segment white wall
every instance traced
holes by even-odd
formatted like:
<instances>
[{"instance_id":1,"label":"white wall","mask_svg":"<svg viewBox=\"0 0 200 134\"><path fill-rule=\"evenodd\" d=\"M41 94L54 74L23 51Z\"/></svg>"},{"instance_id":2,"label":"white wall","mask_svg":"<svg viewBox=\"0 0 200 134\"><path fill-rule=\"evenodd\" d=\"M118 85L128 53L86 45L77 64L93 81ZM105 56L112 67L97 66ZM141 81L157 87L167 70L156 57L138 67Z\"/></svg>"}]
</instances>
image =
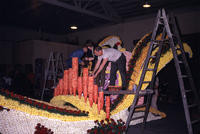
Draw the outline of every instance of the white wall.
<instances>
[{"instance_id":1,"label":"white wall","mask_svg":"<svg viewBox=\"0 0 200 134\"><path fill-rule=\"evenodd\" d=\"M127 48L128 50L132 50L134 46L133 45L133 40L139 39L144 35L149 32L153 30L154 21L155 21L156 14L154 15L146 16L138 18L136 18L133 20L129 22L118 24L116 25L103 27L90 30L86 31L78 32L66 35L68 36L68 38L76 36L78 36L81 43L84 43L87 39L91 39L96 42L97 41L101 38L108 35L115 35L119 36L124 43L126 49ZM181 30L181 34L187 34L196 33L200 32L200 11L198 10L196 11L174 12L175 16L177 16L178 23Z\"/></svg>"}]
</instances>

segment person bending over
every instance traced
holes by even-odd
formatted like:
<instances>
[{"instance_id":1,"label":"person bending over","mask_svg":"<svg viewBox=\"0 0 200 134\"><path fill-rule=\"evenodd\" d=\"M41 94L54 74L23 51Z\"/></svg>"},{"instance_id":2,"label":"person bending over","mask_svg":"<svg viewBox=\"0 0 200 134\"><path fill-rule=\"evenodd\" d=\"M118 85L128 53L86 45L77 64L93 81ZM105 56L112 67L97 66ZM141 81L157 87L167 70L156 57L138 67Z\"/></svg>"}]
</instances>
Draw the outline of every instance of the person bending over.
<instances>
[{"instance_id":1,"label":"person bending over","mask_svg":"<svg viewBox=\"0 0 200 134\"><path fill-rule=\"evenodd\" d=\"M86 52L87 54L88 49L87 46L84 46L83 48L73 51L69 56L70 58L66 61L67 63L67 68L71 68L72 66L72 58L74 57L78 57L78 61L79 65L84 65L84 61L83 63L82 58L83 57Z\"/></svg>"},{"instance_id":2,"label":"person bending over","mask_svg":"<svg viewBox=\"0 0 200 134\"><path fill-rule=\"evenodd\" d=\"M98 60L95 66L93 73L94 78L98 77L97 76L102 70L108 61L112 62L111 63L110 78L110 86L114 86L115 85L116 75L117 70L119 70L122 80L122 89L125 90L126 88L126 59L123 53L115 49L111 48L107 48L103 49L100 47L96 47L94 51L94 53L97 57L98 55Z\"/></svg>"}]
</instances>

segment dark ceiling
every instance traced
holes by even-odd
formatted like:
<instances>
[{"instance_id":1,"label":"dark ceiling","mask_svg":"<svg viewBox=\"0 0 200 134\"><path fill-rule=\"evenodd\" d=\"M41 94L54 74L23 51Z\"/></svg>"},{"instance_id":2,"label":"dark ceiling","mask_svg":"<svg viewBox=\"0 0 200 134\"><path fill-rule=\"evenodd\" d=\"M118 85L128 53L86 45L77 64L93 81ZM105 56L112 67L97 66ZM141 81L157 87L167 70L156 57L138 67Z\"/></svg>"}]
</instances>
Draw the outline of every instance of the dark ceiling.
<instances>
[{"instance_id":1,"label":"dark ceiling","mask_svg":"<svg viewBox=\"0 0 200 134\"><path fill-rule=\"evenodd\" d=\"M31 29L44 32L58 34L66 34L72 32L69 27L72 25L78 25L79 31L93 28L106 25L110 25L119 23L124 22L132 18L148 14L156 13L159 8L174 9L191 9L200 7L200 0L147 0L151 3L152 7L146 9L142 8L142 4L145 0L1 0L0 9L0 15L1 19L0 24L5 25L14 26L24 28Z\"/></svg>"}]
</instances>

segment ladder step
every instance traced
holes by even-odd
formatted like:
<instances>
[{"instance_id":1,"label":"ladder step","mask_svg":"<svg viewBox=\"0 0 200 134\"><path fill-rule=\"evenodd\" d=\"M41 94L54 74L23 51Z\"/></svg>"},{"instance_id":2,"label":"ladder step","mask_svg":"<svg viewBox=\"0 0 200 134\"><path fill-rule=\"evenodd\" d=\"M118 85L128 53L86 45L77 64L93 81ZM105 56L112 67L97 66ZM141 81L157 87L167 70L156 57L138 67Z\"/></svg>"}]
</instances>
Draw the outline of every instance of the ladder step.
<instances>
[{"instance_id":1,"label":"ladder step","mask_svg":"<svg viewBox=\"0 0 200 134\"><path fill-rule=\"evenodd\" d=\"M49 90L51 90L47 88L43 89L47 91Z\"/></svg>"},{"instance_id":2,"label":"ladder step","mask_svg":"<svg viewBox=\"0 0 200 134\"><path fill-rule=\"evenodd\" d=\"M196 104L192 104L187 106L190 108L195 107L199 105Z\"/></svg>"},{"instance_id":3,"label":"ladder step","mask_svg":"<svg viewBox=\"0 0 200 134\"><path fill-rule=\"evenodd\" d=\"M143 81L143 83L150 83L152 81Z\"/></svg>"},{"instance_id":4,"label":"ladder step","mask_svg":"<svg viewBox=\"0 0 200 134\"><path fill-rule=\"evenodd\" d=\"M167 43L169 42L169 39L164 39L162 40L151 40L153 43L154 44Z\"/></svg>"},{"instance_id":5,"label":"ladder step","mask_svg":"<svg viewBox=\"0 0 200 134\"><path fill-rule=\"evenodd\" d=\"M56 61L56 59L50 59L50 61Z\"/></svg>"},{"instance_id":6,"label":"ladder step","mask_svg":"<svg viewBox=\"0 0 200 134\"><path fill-rule=\"evenodd\" d=\"M182 61L178 61L179 64L184 62Z\"/></svg>"},{"instance_id":7,"label":"ladder step","mask_svg":"<svg viewBox=\"0 0 200 134\"><path fill-rule=\"evenodd\" d=\"M135 120L140 119L146 117L143 115L141 116L135 117L131 119L132 121Z\"/></svg>"},{"instance_id":8,"label":"ladder step","mask_svg":"<svg viewBox=\"0 0 200 134\"><path fill-rule=\"evenodd\" d=\"M146 104L141 104L143 105L136 105L135 108L140 108L146 106Z\"/></svg>"},{"instance_id":9,"label":"ladder step","mask_svg":"<svg viewBox=\"0 0 200 134\"><path fill-rule=\"evenodd\" d=\"M150 56L150 58L156 58L156 56Z\"/></svg>"},{"instance_id":10,"label":"ladder step","mask_svg":"<svg viewBox=\"0 0 200 134\"><path fill-rule=\"evenodd\" d=\"M182 78L191 78L191 76L189 75L182 75Z\"/></svg>"},{"instance_id":11,"label":"ladder step","mask_svg":"<svg viewBox=\"0 0 200 134\"><path fill-rule=\"evenodd\" d=\"M175 47L176 52L177 50L181 50L181 48L179 48Z\"/></svg>"},{"instance_id":12,"label":"ladder step","mask_svg":"<svg viewBox=\"0 0 200 134\"><path fill-rule=\"evenodd\" d=\"M195 124L199 122L200 122L200 119L196 120L191 121L191 124Z\"/></svg>"},{"instance_id":13,"label":"ladder step","mask_svg":"<svg viewBox=\"0 0 200 134\"><path fill-rule=\"evenodd\" d=\"M148 68L147 67L146 71L154 71L154 69Z\"/></svg>"},{"instance_id":14,"label":"ladder step","mask_svg":"<svg viewBox=\"0 0 200 134\"><path fill-rule=\"evenodd\" d=\"M192 92L192 90L185 90L186 93Z\"/></svg>"},{"instance_id":15,"label":"ladder step","mask_svg":"<svg viewBox=\"0 0 200 134\"><path fill-rule=\"evenodd\" d=\"M139 93L140 96L143 96L149 94L153 94L155 92L151 89L147 89L145 90L141 90Z\"/></svg>"}]
</instances>

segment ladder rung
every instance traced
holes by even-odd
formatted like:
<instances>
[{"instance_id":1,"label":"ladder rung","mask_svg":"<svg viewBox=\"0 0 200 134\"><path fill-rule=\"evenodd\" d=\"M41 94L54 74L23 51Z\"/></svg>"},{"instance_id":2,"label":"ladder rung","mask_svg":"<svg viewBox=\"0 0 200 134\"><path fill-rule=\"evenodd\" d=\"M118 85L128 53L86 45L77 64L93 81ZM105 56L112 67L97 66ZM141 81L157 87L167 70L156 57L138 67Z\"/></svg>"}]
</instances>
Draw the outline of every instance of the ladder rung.
<instances>
[{"instance_id":1,"label":"ladder rung","mask_svg":"<svg viewBox=\"0 0 200 134\"><path fill-rule=\"evenodd\" d=\"M140 119L146 117L143 115L141 116L135 117L131 119L132 121L135 120Z\"/></svg>"},{"instance_id":2,"label":"ladder rung","mask_svg":"<svg viewBox=\"0 0 200 134\"><path fill-rule=\"evenodd\" d=\"M179 64L184 62L182 62L182 61L178 61Z\"/></svg>"},{"instance_id":3,"label":"ladder rung","mask_svg":"<svg viewBox=\"0 0 200 134\"><path fill-rule=\"evenodd\" d=\"M189 75L182 75L182 78L191 78L193 76Z\"/></svg>"},{"instance_id":4,"label":"ladder rung","mask_svg":"<svg viewBox=\"0 0 200 134\"><path fill-rule=\"evenodd\" d=\"M177 38L174 34L173 35L172 33L172 38L178 39Z\"/></svg>"},{"instance_id":5,"label":"ladder rung","mask_svg":"<svg viewBox=\"0 0 200 134\"><path fill-rule=\"evenodd\" d=\"M168 39L164 39L162 40L151 40L154 44L158 44L168 42L170 40Z\"/></svg>"},{"instance_id":6,"label":"ladder rung","mask_svg":"<svg viewBox=\"0 0 200 134\"><path fill-rule=\"evenodd\" d=\"M140 96L143 96L149 94L153 94L155 92L151 89L147 89L145 90L141 90L139 93Z\"/></svg>"},{"instance_id":7,"label":"ladder rung","mask_svg":"<svg viewBox=\"0 0 200 134\"><path fill-rule=\"evenodd\" d=\"M146 106L146 104L141 104L143 105L136 105L135 108L140 108Z\"/></svg>"},{"instance_id":8,"label":"ladder rung","mask_svg":"<svg viewBox=\"0 0 200 134\"><path fill-rule=\"evenodd\" d=\"M179 48L175 47L175 50L181 50L181 48Z\"/></svg>"},{"instance_id":9,"label":"ladder rung","mask_svg":"<svg viewBox=\"0 0 200 134\"><path fill-rule=\"evenodd\" d=\"M148 68L147 67L146 71L154 71L154 69Z\"/></svg>"},{"instance_id":10,"label":"ladder rung","mask_svg":"<svg viewBox=\"0 0 200 134\"><path fill-rule=\"evenodd\" d=\"M191 121L191 124L195 124L199 122L200 122L200 118L199 120L195 120Z\"/></svg>"},{"instance_id":11,"label":"ladder rung","mask_svg":"<svg viewBox=\"0 0 200 134\"><path fill-rule=\"evenodd\" d=\"M150 58L156 58L156 56L150 56Z\"/></svg>"},{"instance_id":12,"label":"ladder rung","mask_svg":"<svg viewBox=\"0 0 200 134\"><path fill-rule=\"evenodd\" d=\"M189 77L187 76L189 75L183 75L180 77L185 78Z\"/></svg>"},{"instance_id":13,"label":"ladder rung","mask_svg":"<svg viewBox=\"0 0 200 134\"><path fill-rule=\"evenodd\" d=\"M150 83L152 81L143 81L143 83Z\"/></svg>"},{"instance_id":14,"label":"ladder rung","mask_svg":"<svg viewBox=\"0 0 200 134\"><path fill-rule=\"evenodd\" d=\"M190 108L195 107L199 105L196 104L192 104L187 106Z\"/></svg>"},{"instance_id":15,"label":"ladder rung","mask_svg":"<svg viewBox=\"0 0 200 134\"><path fill-rule=\"evenodd\" d=\"M192 90L185 90L186 93L192 92Z\"/></svg>"}]
</instances>

